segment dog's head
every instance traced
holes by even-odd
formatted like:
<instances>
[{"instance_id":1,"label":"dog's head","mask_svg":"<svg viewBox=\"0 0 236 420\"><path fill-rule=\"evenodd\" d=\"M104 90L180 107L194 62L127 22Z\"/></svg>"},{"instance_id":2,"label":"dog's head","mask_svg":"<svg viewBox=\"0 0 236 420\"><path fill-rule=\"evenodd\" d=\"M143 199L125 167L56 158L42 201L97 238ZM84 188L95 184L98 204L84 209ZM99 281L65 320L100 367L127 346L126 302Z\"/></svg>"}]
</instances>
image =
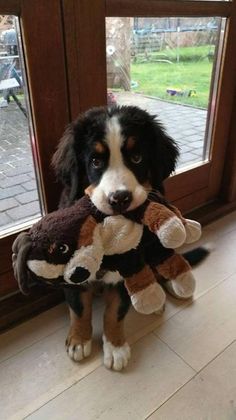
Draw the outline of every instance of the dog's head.
<instances>
[{"instance_id":1,"label":"dog's head","mask_svg":"<svg viewBox=\"0 0 236 420\"><path fill-rule=\"evenodd\" d=\"M178 148L173 139L168 136L163 128L156 118L145 111L133 106L116 106L111 108L94 108L82 115L68 127L53 158L53 165L57 175L69 191L68 205L82 195L85 188L95 206L105 214L117 214L134 209L143 203L146 199L150 189L162 190L162 182L174 171L178 155Z\"/></svg>"}]
</instances>

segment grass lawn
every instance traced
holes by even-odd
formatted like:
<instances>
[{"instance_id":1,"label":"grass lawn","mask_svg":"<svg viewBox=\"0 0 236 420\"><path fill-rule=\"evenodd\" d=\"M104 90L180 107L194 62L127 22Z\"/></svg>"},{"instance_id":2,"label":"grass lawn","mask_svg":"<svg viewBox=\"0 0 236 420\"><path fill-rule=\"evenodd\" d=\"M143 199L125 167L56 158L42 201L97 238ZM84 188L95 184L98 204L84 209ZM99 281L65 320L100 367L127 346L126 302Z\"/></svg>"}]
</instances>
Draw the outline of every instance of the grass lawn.
<instances>
[{"instance_id":1,"label":"grass lawn","mask_svg":"<svg viewBox=\"0 0 236 420\"><path fill-rule=\"evenodd\" d=\"M131 65L131 77L132 81L137 82L138 86L132 89L132 91L141 93L152 96L185 104L207 108L209 93L212 68L212 62L208 61L207 54L210 48L202 47L198 52L195 46L194 52L189 48L180 48L180 63L175 62L176 54L176 50L168 51L165 57L163 53L159 58L164 58L171 59L172 63L154 61L159 57L157 55L147 62L142 62L142 59ZM179 89L185 92L185 96L171 96L165 92L169 88ZM196 96L188 97L186 93L190 90L196 90ZM192 61L190 59L192 53Z\"/></svg>"}]
</instances>

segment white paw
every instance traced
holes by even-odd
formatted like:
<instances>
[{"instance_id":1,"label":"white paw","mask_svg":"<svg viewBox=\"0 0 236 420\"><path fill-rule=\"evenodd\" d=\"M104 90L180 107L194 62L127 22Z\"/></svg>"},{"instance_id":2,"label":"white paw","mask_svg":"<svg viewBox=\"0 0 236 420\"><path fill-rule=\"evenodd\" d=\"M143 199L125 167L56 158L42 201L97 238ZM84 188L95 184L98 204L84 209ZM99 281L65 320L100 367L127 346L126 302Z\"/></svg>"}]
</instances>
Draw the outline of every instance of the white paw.
<instances>
[{"instance_id":1,"label":"white paw","mask_svg":"<svg viewBox=\"0 0 236 420\"><path fill-rule=\"evenodd\" d=\"M190 219L186 219L185 229L186 231L186 241L184 241L188 244L192 243L200 239L202 231L201 230L201 224L198 222Z\"/></svg>"},{"instance_id":2,"label":"white paw","mask_svg":"<svg viewBox=\"0 0 236 420\"><path fill-rule=\"evenodd\" d=\"M165 282L165 286L168 291L174 296L181 299L187 299L192 297L194 293L196 285L196 282L194 277L192 271L188 271L178 276L176 279Z\"/></svg>"},{"instance_id":3,"label":"white paw","mask_svg":"<svg viewBox=\"0 0 236 420\"><path fill-rule=\"evenodd\" d=\"M76 362L78 362L89 356L90 356L92 348L92 342L90 339L89 341L79 344L74 345L70 345L67 347L67 351L70 358Z\"/></svg>"},{"instance_id":4,"label":"white paw","mask_svg":"<svg viewBox=\"0 0 236 420\"><path fill-rule=\"evenodd\" d=\"M186 239L186 233L185 228L183 224L180 219L176 216L174 216L163 224L157 232L157 235L160 240L160 241L164 247L169 248L175 248L182 246Z\"/></svg>"},{"instance_id":5,"label":"white paw","mask_svg":"<svg viewBox=\"0 0 236 420\"><path fill-rule=\"evenodd\" d=\"M160 311L163 307L165 303L166 297L165 293L162 288L158 283L152 283L146 288L138 292L131 296L131 300L132 304L137 312L145 314L149 314Z\"/></svg>"},{"instance_id":6,"label":"white paw","mask_svg":"<svg viewBox=\"0 0 236 420\"><path fill-rule=\"evenodd\" d=\"M128 362L130 358L130 347L127 342L123 346L117 347L116 347L106 339L106 338L103 334L103 344L104 360L104 364L106 368L115 370L116 371L120 371L127 366Z\"/></svg>"}]
</instances>

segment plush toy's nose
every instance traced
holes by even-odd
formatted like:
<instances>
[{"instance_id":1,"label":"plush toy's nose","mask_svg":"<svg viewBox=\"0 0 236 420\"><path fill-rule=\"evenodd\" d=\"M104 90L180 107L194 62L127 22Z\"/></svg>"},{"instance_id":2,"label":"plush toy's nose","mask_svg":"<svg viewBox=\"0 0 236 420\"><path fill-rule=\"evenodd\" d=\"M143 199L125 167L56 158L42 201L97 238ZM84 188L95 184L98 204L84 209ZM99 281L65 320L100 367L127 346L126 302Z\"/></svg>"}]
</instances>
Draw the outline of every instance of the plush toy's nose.
<instances>
[{"instance_id":1,"label":"plush toy's nose","mask_svg":"<svg viewBox=\"0 0 236 420\"><path fill-rule=\"evenodd\" d=\"M86 269L82 267L77 267L71 276L70 279L73 283L77 283L76 284L85 282L89 277L90 276L90 272Z\"/></svg>"},{"instance_id":2,"label":"plush toy's nose","mask_svg":"<svg viewBox=\"0 0 236 420\"><path fill-rule=\"evenodd\" d=\"M129 205L131 204L132 198L132 194L130 191L126 190L117 190L116 192L112 193L110 193L108 197L108 201L113 210L117 212L121 213L128 209Z\"/></svg>"}]
</instances>

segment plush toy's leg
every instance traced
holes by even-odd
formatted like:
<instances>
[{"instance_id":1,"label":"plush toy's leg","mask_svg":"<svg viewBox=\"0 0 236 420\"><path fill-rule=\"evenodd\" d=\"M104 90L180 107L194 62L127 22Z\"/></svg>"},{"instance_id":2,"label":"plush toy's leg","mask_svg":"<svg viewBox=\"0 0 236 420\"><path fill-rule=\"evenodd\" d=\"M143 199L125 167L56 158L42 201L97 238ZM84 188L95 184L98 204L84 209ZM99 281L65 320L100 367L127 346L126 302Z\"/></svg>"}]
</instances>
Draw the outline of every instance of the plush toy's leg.
<instances>
[{"instance_id":1,"label":"plush toy's leg","mask_svg":"<svg viewBox=\"0 0 236 420\"><path fill-rule=\"evenodd\" d=\"M187 261L181 255L175 254L168 258L162 263L156 266L157 272L167 280L164 284L164 287L173 295L178 298L182 299L186 299L192 297L195 289L195 279L191 270L191 267Z\"/></svg>"},{"instance_id":2,"label":"plush toy's leg","mask_svg":"<svg viewBox=\"0 0 236 420\"><path fill-rule=\"evenodd\" d=\"M196 221L191 219L184 219L179 209L174 206L170 206L173 211L178 217L182 222L185 228L186 234L185 244L186 243L192 243L200 239L201 235L201 225L200 223Z\"/></svg>"},{"instance_id":3,"label":"plush toy's leg","mask_svg":"<svg viewBox=\"0 0 236 420\"><path fill-rule=\"evenodd\" d=\"M91 354L91 348L92 326L91 322L92 310L92 291L90 290L65 289L65 295L68 305L69 303L70 321L70 329L66 341L66 346L67 352L70 358L75 361L78 362L87 357Z\"/></svg>"},{"instance_id":4,"label":"plush toy's leg","mask_svg":"<svg viewBox=\"0 0 236 420\"><path fill-rule=\"evenodd\" d=\"M202 231L201 230L201 225L199 222L189 219L185 219L186 240L186 241L184 242L189 244L194 242L200 239Z\"/></svg>"},{"instance_id":5,"label":"plush toy's leg","mask_svg":"<svg viewBox=\"0 0 236 420\"><path fill-rule=\"evenodd\" d=\"M104 364L107 368L119 371L127 366L130 355L130 348L125 339L124 332L124 318L128 311L130 304L130 299L123 283L113 287L111 286L107 287L104 293L106 305L104 316L104 329L103 342L104 360Z\"/></svg>"},{"instance_id":6,"label":"plush toy's leg","mask_svg":"<svg viewBox=\"0 0 236 420\"><path fill-rule=\"evenodd\" d=\"M178 216L173 216L173 217L166 221L157 229L156 233L161 242L164 247L169 248L177 248L181 246L182 246L186 239L186 234L184 226L181 221L181 220L176 217Z\"/></svg>"},{"instance_id":7,"label":"plush toy's leg","mask_svg":"<svg viewBox=\"0 0 236 420\"><path fill-rule=\"evenodd\" d=\"M167 248L176 248L180 246L185 242L186 236L185 228L180 217L176 216L176 214L166 207L160 204L151 201L146 210L142 221L144 225L148 226L151 231L156 234L160 241L163 246Z\"/></svg>"},{"instance_id":8,"label":"plush toy's leg","mask_svg":"<svg viewBox=\"0 0 236 420\"><path fill-rule=\"evenodd\" d=\"M131 297L131 301L136 311L145 314L149 314L161 311L164 306L166 297L164 292L161 286L157 283L154 275L152 271L148 266L144 266L139 272L125 278L125 285Z\"/></svg>"}]
</instances>

